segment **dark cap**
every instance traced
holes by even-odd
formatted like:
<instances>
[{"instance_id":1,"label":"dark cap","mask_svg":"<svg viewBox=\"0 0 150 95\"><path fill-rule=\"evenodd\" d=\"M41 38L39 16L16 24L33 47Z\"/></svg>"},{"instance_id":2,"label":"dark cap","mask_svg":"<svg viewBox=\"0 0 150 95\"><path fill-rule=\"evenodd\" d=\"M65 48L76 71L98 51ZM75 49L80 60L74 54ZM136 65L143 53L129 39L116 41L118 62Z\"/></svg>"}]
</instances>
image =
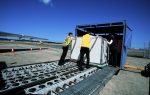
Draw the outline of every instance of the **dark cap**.
<instances>
[{"instance_id":1,"label":"dark cap","mask_svg":"<svg viewBox=\"0 0 150 95\"><path fill-rule=\"evenodd\" d=\"M69 31L68 35L72 35L74 33L70 32Z\"/></svg>"}]
</instances>

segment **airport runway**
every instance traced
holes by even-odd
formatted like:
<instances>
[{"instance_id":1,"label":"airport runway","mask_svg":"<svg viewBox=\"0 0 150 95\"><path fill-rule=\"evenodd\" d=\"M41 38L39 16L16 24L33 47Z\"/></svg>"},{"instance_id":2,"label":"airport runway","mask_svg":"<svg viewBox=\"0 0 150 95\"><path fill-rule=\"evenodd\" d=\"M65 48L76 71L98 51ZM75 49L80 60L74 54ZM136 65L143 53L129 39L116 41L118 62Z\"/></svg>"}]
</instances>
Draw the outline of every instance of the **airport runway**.
<instances>
[{"instance_id":1,"label":"airport runway","mask_svg":"<svg viewBox=\"0 0 150 95\"><path fill-rule=\"evenodd\" d=\"M0 44L0 53L10 52L15 51L15 52L20 51L24 51L37 50L46 49L49 47L38 46L32 45L18 44Z\"/></svg>"}]
</instances>

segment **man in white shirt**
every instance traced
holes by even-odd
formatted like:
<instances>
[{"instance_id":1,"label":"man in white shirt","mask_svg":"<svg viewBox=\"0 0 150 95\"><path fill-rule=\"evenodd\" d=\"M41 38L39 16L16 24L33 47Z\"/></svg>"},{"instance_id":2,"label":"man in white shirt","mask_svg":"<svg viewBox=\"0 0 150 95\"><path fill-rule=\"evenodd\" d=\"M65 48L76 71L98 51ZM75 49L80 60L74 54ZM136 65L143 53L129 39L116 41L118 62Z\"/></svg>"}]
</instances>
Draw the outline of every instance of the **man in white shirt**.
<instances>
[{"instance_id":1,"label":"man in white shirt","mask_svg":"<svg viewBox=\"0 0 150 95\"><path fill-rule=\"evenodd\" d=\"M108 42L107 40L108 45L109 43L110 49L110 55L109 64L115 67L117 66L117 45L116 40L114 35L111 35L111 40Z\"/></svg>"}]
</instances>

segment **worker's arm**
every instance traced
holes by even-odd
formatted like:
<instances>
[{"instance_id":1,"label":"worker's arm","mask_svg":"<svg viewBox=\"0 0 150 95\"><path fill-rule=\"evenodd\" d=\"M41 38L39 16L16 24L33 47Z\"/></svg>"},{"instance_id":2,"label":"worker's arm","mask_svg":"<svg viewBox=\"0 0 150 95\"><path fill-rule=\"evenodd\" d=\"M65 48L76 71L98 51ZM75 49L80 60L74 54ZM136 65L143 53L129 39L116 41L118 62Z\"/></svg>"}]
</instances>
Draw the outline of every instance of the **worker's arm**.
<instances>
[{"instance_id":1,"label":"worker's arm","mask_svg":"<svg viewBox=\"0 0 150 95\"><path fill-rule=\"evenodd\" d=\"M75 37L71 37L72 40L74 40L78 37L77 36Z\"/></svg>"},{"instance_id":2,"label":"worker's arm","mask_svg":"<svg viewBox=\"0 0 150 95\"><path fill-rule=\"evenodd\" d=\"M107 42L109 45L112 44L113 40L110 40L110 43L108 40Z\"/></svg>"},{"instance_id":3,"label":"worker's arm","mask_svg":"<svg viewBox=\"0 0 150 95\"><path fill-rule=\"evenodd\" d=\"M72 41L72 37L68 37L67 41L67 45L69 45Z\"/></svg>"},{"instance_id":4,"label":"worker's arm","mask_svg":"<svg viewBox=\"0 0 150 95\"><path fill-rule=\"evenodd\" d=\"M77 35L76 37L68 37L67 44L68 45L72 43L72 39L73 40L77 39Z\"/></svg>"},{"instance_id":5,"label":"worker's arm","mask_svg":"<svg viewBox=\"0 0 150 95\"><path fill-rule=\"evenodd\" d=\"M92 39L90 40L95 39L95 36L92 36L92 34L90 38Z\"/></svg>"}]
</instances>

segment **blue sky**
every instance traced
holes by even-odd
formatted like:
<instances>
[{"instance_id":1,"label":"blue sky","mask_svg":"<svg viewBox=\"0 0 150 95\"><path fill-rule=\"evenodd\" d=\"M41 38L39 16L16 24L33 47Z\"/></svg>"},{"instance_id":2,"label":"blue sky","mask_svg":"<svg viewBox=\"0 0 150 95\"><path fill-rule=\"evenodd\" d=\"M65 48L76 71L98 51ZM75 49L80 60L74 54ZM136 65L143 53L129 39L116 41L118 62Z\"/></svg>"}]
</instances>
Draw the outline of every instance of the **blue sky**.
<instances>
[{"instance_id":1,"label":"blue sky","mask_svg":"<svg viewBox=\"0 0 150 95\"><path fill-rule=\"evenodd\" d=\"M144 47L144 43L148 43L150 40L150 0L0 0L0 31L4 31L5 32L21 34L34 36L38 37L47 38L51 41L62 42L68 33L68 32L73 31L71 32L75 33L75 26L77 25L88 24L92 24L103 23L121 21L126 20L128 24L129 27L133 30L132 43L132 47L137 48L142 48Z\"/></svg>"}]
</instances>

